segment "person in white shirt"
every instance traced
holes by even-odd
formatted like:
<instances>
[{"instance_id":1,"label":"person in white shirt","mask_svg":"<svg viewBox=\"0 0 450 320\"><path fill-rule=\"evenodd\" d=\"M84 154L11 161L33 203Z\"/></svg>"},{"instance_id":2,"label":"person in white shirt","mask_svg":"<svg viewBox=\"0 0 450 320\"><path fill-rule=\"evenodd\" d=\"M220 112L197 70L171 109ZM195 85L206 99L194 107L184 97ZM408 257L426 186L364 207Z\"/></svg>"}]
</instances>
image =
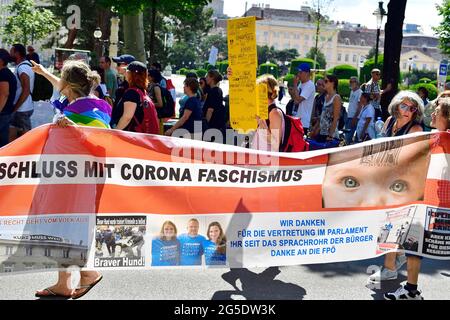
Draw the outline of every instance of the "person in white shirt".
<instances>
[{"instance_id":1,"label":"person in white shirt","mask_svg":"<svg viewBox=\"0 0 450 320\"><path fill-rule=\"evenodd\" d=\"M349 100L349 104L347 112L348 117L345 126L345 128L347 131L345 135L346 143L348 146L354 142L352 141L355 131L358 120L358 116L361 110L361 106L359 103L362 92L360 88L358 78L354 76L350 78L350 85L351 91Z\"/></svg>"},{"instance_id":2,"label":"person in white shirt","mask_svg":"<svg viewBox=\"0 0 450 320\"><path fill-rule=\"evenodd\" d=\"M356 129L358 143L367 140L370 140L367 138L374 139L376 135L375 130L374 120L375 116L375 110L373 106L370 102L370 94L366 93L363 93L360 98L360 103L362 107Z\"/></svg>"},{"instance_id":3,"label":"person in white shirt","mask_svg":"<svg viewBox=\"0 0 450 320\"><path fill-rule=\"evenodd\" d=\"M10 51L11 58L16 63L15 75L17 80L17 84L14 112L10 125L12 127L10 131L10 141L11 141L31 130L31 116L34 110L34 106L31 94L34 88L34 81L35 75L31 68L32 66L30 62L26 58L26 48L21 44L14 44Z\"/></svg>"},{"instance_id":4,"label":"person in white shirt","mask_svg":"<svg viewBox=\"0 0 450 320\"><path fill-rule=\"evenodd\" d=\"M298 68L298 72L297 76L294 80L294 86L292 92L295 105L296 107L298 104L298 108L294 107L293 114L294 117L300 117L306 135L308 132L310 127L310 123L312 111L314 103L315 91L315 87L314 83L310 79L310 67L308 63L301 63ZM299 80L301 83L297 84Z\"/></svg>"}]
</instances>

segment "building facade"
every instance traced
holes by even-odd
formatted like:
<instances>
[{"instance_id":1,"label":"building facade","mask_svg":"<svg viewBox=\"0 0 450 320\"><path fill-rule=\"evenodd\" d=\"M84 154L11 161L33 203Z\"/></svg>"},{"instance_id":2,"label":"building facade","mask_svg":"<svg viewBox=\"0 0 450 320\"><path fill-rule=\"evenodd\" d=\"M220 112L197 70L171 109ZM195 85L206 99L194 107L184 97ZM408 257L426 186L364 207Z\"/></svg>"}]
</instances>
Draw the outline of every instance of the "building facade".
<instances>
[{"instance_id":1,"label":"building facade","mask_svg":"<svg viewBox=\"0 0 450 320\"><path fill-rule=\"evenodd\" d=\"M88 246L81 244L73 244L60 238L51 236L39 235L34 238L27 236L21 238L13 237L5 239L0 239L0 273L15 272L20 272L47 269L55 269L62 266L67 267L73 265L82 266L87 262Z\"/></svg>"},{"instance_id":2,"label":"building facade","mask_svg":"<svg viewBox=\"0 0 450 320\"><path fill-rule=\"evenodd\" d=\"M316 25L314 21L314 12L310 7L304 6L299 10L274 9L267 5L253 5L243 16L257 16L256 31L257 44L261 46L267 45L279 50L295 48L298 52L300 57L304 57L309 50L315 47L316 33ZM377 29L369 29L362 26L343 22L332 22L321 24L318 42L318 47L325 56L327 64L326 69L332 68L337 65L348 64L358 69L365 60L371 49L375 48ZM445 57L439 51L437 38L416 33L422 29L417 25L406 25L404 32L400 67L400 71L408 71L410 65L418 69L437 70L440 60ZM213 33L218 33L226 36L227 19L216 19ZM379 54L383 54L384 44L384 31L381 30L379 42Z\"/></svg>"}]
</instances>

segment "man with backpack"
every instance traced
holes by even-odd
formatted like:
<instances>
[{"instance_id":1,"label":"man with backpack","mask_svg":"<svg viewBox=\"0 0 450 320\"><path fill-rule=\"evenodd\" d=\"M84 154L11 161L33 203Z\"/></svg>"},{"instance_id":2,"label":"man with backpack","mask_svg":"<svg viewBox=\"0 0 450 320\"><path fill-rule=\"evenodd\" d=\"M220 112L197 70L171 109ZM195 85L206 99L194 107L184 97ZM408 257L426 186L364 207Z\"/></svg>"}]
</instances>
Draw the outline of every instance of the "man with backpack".
<instances>
[{"instance_id":1,"label":"man with backpack","mask_svg":"<svg viewBox=\"0 0 450 320\"><path fill-rule=\"evenodd\" d=\"M31 63L26 58L26 48L21 44L14 44L10 50L11 59L15 62L16 66L15 74L17 81L16 96L14 102L14 113L10 123L11 128L10 131L10 141L14 140L28 131L30 131L32 127L31 122L31 116L34 110L34 106L32 96L31 94L34 88L35 75L31 68Z\"/></svg>"}]
</instances>

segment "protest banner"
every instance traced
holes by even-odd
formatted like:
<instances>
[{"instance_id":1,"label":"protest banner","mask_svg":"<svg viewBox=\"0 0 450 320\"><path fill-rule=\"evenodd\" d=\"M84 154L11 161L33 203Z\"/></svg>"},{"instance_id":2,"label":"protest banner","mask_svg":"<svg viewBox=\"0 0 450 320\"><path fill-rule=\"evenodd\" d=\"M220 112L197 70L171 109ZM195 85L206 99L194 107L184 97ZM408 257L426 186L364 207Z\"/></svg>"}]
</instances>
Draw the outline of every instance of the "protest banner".
<instances>
[{"instance_id":1,"label":"protest banner","mask_svg":"<svg viewBox=\"0 0 450 320\"><path fill-rule=\"evenodd\" d=\"M245 17L247 18L229 19L227 27L229 67L232 68L233 75L230 79L229 85L230 107L230 123L233 129L243 131L253 130L257 128L256 116L258 112L256 82L257 60L256 33L256 17Z\"/></svg>"},{"instance_id":2,"label":"protest banner","mask_svg":"<svg viewBox=\"0 0 450 320\"><path fill-rule=\"evenodd\" d=\"M0 256L0 273L41 270L74 265L96 269L213 267L263 267L335 262L367 259L398 249L414 254L436 259L450 259L450 132L421 133L395 138L385 138L343 148L299 153L272 153L207 142L86 127L59 128L52 125L46 125L35 129L0 150L0 251L7 253Z\"/></svg>"}]
</instances>

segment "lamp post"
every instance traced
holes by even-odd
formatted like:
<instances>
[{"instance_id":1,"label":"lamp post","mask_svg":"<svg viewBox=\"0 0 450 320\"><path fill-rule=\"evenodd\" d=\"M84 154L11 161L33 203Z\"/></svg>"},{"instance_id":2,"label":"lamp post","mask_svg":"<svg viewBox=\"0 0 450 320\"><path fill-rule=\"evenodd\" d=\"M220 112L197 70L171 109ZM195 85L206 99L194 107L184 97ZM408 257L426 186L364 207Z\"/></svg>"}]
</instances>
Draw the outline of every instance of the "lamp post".
<instances>
[{"instance_id":1,"label":"lamp post","mask_svg":"<svg viewBox=\"0 0 450 320\"><path fill-rule=\"evenodd\" d=\"M375 57L375 61L374 66L378 68L378 58L379 44L380 32L382 25L383 19L386 14L386 12L383 7L383 3L384 2L380 1L378 7L374 12L375 13L372 14L376 16L377 26L377 33L376 44Z\"/></svg>"},{"instance_id":2,"label":"lamp post","mask_svg":"<svg viewBox=\"0 0 450 320\"><path fill-rule=\"evenodd\" d=\"M102 40L100 40L102 36L102 32L100 28L98 26L95 30L93 35L97 42L99 42ZM100 56L104 55L103 54L103 45L104 45L102 41L102 45Z\"/></svg>"}]
</instances>

